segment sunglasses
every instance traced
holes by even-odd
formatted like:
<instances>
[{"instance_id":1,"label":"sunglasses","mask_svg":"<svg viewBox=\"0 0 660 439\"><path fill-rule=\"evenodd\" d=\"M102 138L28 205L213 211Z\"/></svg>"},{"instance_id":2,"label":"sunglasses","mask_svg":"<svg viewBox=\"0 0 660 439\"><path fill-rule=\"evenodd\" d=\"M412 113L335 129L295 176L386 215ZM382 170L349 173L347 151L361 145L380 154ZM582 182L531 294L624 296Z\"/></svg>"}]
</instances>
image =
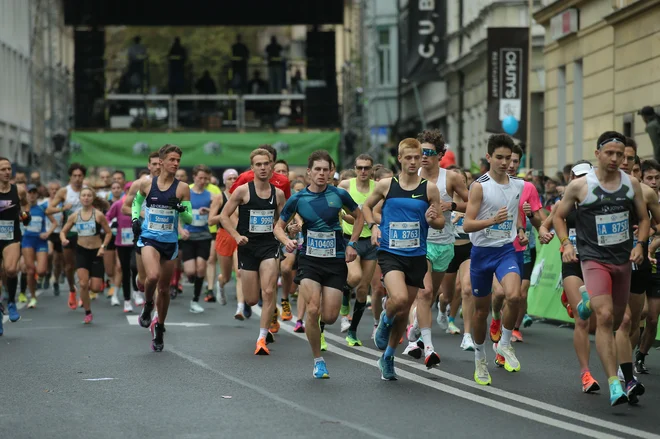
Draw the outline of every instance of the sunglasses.
<instances>
[{"instance_id":1,"label":"sunglasses","mask_svg":"<svg viewBox=\"0 0 660 439\"><path fill-rule=\"evenodd\" d=\"M359 171L368 171L372 169L372 166L356 166L355 169Z\"/></svg>"},{"instance_id":2,"label":"sunglasses","mask_svg":"<svg viewBox=\"0 0 660 439\"><path fill-rule=\"evenodd\" d=\"M435 150L429 149L423 149L422 151L422 155L428 157L437 156L438 154Z\"/></svg>"}]
</instances>

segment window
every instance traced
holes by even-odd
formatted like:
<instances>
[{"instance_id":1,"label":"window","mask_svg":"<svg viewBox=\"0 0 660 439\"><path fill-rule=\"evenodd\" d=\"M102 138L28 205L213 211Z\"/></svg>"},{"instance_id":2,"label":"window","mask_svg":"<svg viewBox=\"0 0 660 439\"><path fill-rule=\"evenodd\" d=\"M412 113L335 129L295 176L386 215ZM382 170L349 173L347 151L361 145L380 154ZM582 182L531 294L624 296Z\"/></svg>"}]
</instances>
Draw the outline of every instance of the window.
<instances>
[{"instance_id":1,"label":"window","mask_svg":"<svg viewBox=\"0 0 660 439\"><path fill-rule=\"evenodd\" d=\"M378 85L391 85L393 81L392 78L392 63L391 50L392 50L390 38L390 28L380 28L376 30L377 46L378 73L377 82Z\"/></svg>"}]
</instances>

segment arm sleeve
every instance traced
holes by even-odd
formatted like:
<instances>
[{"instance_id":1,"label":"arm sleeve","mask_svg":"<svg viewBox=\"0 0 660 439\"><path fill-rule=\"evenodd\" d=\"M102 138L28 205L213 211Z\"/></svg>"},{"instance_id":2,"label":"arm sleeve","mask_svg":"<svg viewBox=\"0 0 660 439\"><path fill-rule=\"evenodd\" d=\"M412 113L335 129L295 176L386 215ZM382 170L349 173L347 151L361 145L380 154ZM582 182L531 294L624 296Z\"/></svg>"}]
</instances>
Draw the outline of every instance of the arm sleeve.
<instances>
[{"instance_id":1,"label":"arm sleeve","mask_svg":"<svg viewBox=\"0 0 660 439\"><path fill-rule=\"evenodd\" d=\"M132 216L131 214L132 219L139 219L142 206L143 203L146 197L138 190L137 194L136 194L132 204Z\"/></svg>"},{"instance_id":2,"label":"arm sleeve","mask_svg":"<svg viewBox=\"0 0 660 439\"><path fill-rule=\"evenodd\" d=\"M193 218L192 217L192 206L191 201L187 200L188 201L183 201L182 200L181 205L187 208L184 212L179 213L180 218L184 224L191 224Z\"/></svg>"}]
</instances>

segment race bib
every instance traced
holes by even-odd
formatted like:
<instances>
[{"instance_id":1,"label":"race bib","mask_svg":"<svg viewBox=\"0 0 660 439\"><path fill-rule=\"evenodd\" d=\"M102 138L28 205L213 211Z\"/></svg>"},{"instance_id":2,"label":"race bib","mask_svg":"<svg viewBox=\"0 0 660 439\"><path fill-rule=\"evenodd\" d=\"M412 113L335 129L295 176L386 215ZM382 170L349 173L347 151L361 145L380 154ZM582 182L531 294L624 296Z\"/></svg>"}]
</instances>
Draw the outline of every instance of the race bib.
<instances>
[{"instance_id":1,"label":"race bib","mask_svg":"<svg viewBox=\"0 0 660 439\"><path fill-rule=\"evenodd\" d=\"M570 228L569 231L569 236L568 236L571 243L575 250L575 254L577 255L578 254L577 241L576 229L574 228Z\"/></svg>"},{"instance_id":2,"label":"race bib","mask_svg":"<svg viewBox=\"0 0 660 439\"><path fill-rule=\"evenodd\" d=\"M441 239L444 234L446 229L445 228L441 229L436 229L429 227L428 236L427 240Z\"/></svg>"},{"instance_id":3,"label":"race bib","mask_svg":"<svg viewBox=\"0 0 660 439\"><path fill-rule=\"evenodd\" d=\"M335 232L319 232L307 230L306 255L309 256L324 258L332 258L336 257L336 237Z\"/></svg>"},{"instance_id":4,"label":"race bib","mask_svg":"<svg viewBox=\"0 0 660 439\"><path fill-rule=\"evenodd\" d=\"M506 239L511 238L511 230L512 232L514 222L513 215L509 212L507 219L503 222L499 224L495 224L485 229L485 237L492 239Z\"/></svg>"},{"instance_id":5,"label":"race bib","mask_svg":"<svg viewBox=\"0 0 660 439\"><path fill-rule=\"evenodd\" d=\"M464 216L460 216L460 217L456 223L455 223L454 227L457 234L465 234L464 230L463 229L464 220ZM455 213L452 213L452 215L455 215Z\"/></svg>"},{"instance_id":6,"label":"race bib","mask_svg":"<svg viewBox=\"0 0 660 439\"><path fill-rule=\"evenodd\" d=\"M121 228L120 235L121 243L124 247L125 246L133 245L134 240L134 236L133 231L131 227L127 227L129 228Z\"/></svg>"},{"instance_id":7,"label":"race bib","mask_svg":"<svg viewBox=\"0 0 660 439\"><path fill-rule=\"evenodd\" d=\"M14 221L8 220L0 220L0 240L14 240Z\"/></svg>"},{"instance_id":8,"label":"race bib","mask_svg":"<svg viewBox=\"0 0 660 439\"><path fill-rule=\"evenodd\" d=\"M623 243L629 239L629 211L612 214L598 215L595 217L596 223L598 246L608 246Z\"/></svg>"},{"instance_id":9,"label":"race bib","mask_svg":"<svg viewBox=\"0 0 660 439\"><path fill-rule=\"evenodd\" d=\"M192 219L191 226L199 227L203 227L208 225L208 214L201 214L199 213L199 209L193 209L192 212Z\"/></svg>"},{"instance_id":10,"label":"race bib","mask_svg":"<svg viewBox=\"0 0 660 439\"><path fill-rule=\"evenodd\" d=\"M420 222L391 222L389 226L389 247L392 248L402 249L411 248L420 248Z\"/></svg>"},{"instance_id":11,"label":"race bib","mask_svg":"<svg viewBox=\"0 0 660 439\"><path fill-rule=\"evenodd\" d=\"M84 222L78 222L76 223L78 235L82 237L94 236L96 233L96 225L94 217L92 220Z\"/></svg>"},{"instance_id":12,"label":"race bib","mask_svg":"<svg viewBox=\"0 0 660 439\"><path fill-rule=\"evenodd\" d=\"M250 209L249 226L249 232L254 233L272 233L273 229L274 217L274 209L266 210L254 210Z\"/></svg>"},{"instance_id":13,"label":"race bib","mask_svg":"<svg viewBox=\"0 0 660 439\"><path fill-rule=\"evenodd\" d=\"M43 217L35 216L33 216L30 222L27 227L27 231L29 231L33 233L41 233L42 231L43 221Z\"/></svg>"},{"instance_id":14,"label":"race bib","mask_svg":"<svg viewBox=\"0 0 660 439\"><path fill-rule=\"evenodd\" d=\"M147 222L147 230L159 232L169 232L174 231L175 211L171 209L148 208L148 213L146 218Z\"/></svg>"}]
</instances>

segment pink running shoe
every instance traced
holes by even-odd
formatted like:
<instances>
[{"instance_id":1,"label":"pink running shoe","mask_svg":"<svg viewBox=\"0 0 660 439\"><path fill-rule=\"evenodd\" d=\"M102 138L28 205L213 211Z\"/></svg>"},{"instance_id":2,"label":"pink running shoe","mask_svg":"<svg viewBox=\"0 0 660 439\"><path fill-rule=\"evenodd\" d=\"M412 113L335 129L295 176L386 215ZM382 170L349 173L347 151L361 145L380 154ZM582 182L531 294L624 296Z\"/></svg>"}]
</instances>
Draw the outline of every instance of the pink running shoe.
<instances>
[{"instance_id":1,"label":"pink running shoe","mask_svg":"<svg viewBox=\"0 0 660 439\"><path fill-rule=\"evenodd\" d=\"M93 319L93 317L92 313L85 315L83 323L86 324L91 324Z\"/></svg>"}]
</instances>

